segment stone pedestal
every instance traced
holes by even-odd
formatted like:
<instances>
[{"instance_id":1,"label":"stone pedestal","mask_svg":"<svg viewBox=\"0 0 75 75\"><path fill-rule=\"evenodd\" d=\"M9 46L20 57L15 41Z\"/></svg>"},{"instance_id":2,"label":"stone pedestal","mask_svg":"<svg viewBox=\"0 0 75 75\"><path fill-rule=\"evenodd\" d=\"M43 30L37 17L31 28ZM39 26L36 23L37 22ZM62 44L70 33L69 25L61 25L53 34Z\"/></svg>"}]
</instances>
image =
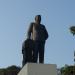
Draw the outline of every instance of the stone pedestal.
<instances>
[{"instance_id":1,"label":"stone pedestal","mask_svg":"<svg viewBox=\"0 0 75 75\"><path fill-rule=\"evenodd\" d=\"M31 63L27 63L21 70L18 74L19 75L57 75L57 69L55 64L43 64Z\"/></svg>"}]
</instances>

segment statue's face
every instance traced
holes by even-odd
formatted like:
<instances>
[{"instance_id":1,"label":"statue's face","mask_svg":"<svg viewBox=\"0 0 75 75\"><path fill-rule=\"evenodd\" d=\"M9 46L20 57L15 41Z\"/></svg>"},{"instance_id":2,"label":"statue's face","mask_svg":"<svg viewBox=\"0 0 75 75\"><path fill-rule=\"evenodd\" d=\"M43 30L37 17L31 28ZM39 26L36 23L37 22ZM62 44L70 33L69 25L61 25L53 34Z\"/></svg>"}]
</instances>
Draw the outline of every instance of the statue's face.
<instances>
[{"instance_id":1,"label":"statue's face","mask_svg":"<svg viewBox=\"0 0 75 75\"><path fill-rule=\"evenodd\" d=\"M35 22L39 24L40 24L41 20L41 16L39 15L35 17Z\"/></svg>"}]
</instances>

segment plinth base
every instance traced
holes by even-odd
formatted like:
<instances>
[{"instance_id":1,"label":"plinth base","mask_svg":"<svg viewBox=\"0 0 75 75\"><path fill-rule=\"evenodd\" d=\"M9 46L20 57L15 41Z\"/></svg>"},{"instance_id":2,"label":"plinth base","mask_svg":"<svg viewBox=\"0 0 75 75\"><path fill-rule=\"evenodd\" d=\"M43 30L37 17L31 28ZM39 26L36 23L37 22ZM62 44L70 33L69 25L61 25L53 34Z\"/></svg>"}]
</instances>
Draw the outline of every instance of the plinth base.
<instances>
[{"instance_id":1,"label":"plinth base","mask_svg":"<svg viewBox=\"0 0 75 75\"><path fill-rule=\"evenodd\" d=\"M57 69L55 64L43 64L31 63L27 63L21 70L18 74L19 75L57 75Z\"/></svg>"}]
</instances>

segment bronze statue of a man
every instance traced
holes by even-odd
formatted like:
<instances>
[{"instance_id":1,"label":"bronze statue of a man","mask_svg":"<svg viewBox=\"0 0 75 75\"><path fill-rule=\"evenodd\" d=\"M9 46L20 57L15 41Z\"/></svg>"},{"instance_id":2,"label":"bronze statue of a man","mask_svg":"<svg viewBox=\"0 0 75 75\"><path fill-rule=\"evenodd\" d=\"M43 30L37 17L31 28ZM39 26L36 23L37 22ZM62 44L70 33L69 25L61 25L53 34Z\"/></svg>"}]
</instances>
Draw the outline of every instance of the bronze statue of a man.
<instances>
[{"instance_id":1,"label":"bronze statue of a man","mask_svg":"<svg viewBox=\"0 0 75 75\"><path fill-rule=\"evenodd\" d=\"M42 24L41 23L41 15L36 15L35 18L35 22L31 23L29 28L28 31L28 36L27 37L28 39L32 39L34 42L34 49L32 53L33 62L36 63L37 63L38 57L39 54L39 63L44 63L44 53L45 41L46 41L48 37L48 33L44 25Z\"/></svg>"}]
</instances>

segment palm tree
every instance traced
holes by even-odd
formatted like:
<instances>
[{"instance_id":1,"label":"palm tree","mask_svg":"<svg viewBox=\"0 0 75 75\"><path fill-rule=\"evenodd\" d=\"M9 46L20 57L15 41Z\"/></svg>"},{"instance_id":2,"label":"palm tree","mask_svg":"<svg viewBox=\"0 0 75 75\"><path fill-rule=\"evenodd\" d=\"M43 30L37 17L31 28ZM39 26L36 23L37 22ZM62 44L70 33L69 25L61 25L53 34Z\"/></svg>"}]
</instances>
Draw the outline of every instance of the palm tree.
<instances>
[{"instance_id":1,"label":"palm tree","mask_svg":"<svg viewBox=\"0 0 75 75\"><path fill-rule=\"evenodd\" d=\"M75 33L75 26L71 26L70 29L70 31L73 35L74 37ZM74 64L73 71L73 75L75 74L75 50L74 52Z\"/></svg>"},{"instance_id":2,"label":"palm tree","mask_svg":"<svg viewBox=\"0 0 75 75\"><path fill-rule=\"evenodd\" d=\"M74 35L75 35L75 26L71 26L70 28L70 32Z\"/></svg>"}]
</instances>

